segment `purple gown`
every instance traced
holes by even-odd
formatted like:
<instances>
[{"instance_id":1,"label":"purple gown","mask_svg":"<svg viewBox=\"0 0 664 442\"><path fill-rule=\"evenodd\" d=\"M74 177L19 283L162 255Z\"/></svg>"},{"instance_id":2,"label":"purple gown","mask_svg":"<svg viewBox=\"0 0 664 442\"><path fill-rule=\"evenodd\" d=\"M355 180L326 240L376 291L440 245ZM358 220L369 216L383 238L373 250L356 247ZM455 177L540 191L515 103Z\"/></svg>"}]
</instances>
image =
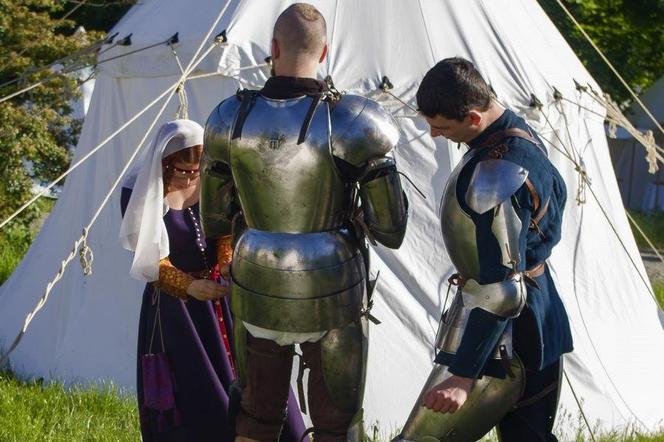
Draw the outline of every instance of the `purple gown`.
<instances>
[{"instance_id":1,"label":"purple gown","mask_svg":"<svg viewBox=\"0 0 664 442\"><path fill-rule=\"evenodd\" d=\"M160 298L161 327L165 351L172 370L178 416L176 425L172 418L145 407L143 392L143 373L140 356L149 353L150 344L157 306L153 305L154 287L147 283L143 295L138 334L137 392L141 430L143 441L232 441L234 432L228 421L229 397L230 386L234 379L233 372L222 338L213 303L209 301L199 301L190 297L186 303L163 292ZM185 272L200 272L205 267L202 255L196 244L196 236L192 218L188 210L169 209L164 219L169 238L170 250L169 259L174 266ZM289 419L283 430L281 440L297 442L304 431L302 418L291 390L288 408ZM227 298L222 298L222 311L228 332L232 333L232 320ZM207 263L214 264L216 260L216 249L214 243L206 244L203 238ZM126 209L131 193L131 189L123 188L121 198L122 212ZM158 327L152 345L152 353L161 351L161 340ZM192 206L194 217L199 220L198 204Z\"/></svg>"}]
</instances>

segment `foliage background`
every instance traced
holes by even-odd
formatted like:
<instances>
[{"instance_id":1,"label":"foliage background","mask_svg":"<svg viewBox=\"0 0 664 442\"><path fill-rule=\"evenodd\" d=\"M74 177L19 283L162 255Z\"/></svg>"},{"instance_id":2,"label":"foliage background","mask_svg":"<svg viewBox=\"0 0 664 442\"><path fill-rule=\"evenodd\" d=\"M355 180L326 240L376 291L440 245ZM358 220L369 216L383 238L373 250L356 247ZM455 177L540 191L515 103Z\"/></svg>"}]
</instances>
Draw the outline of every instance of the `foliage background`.
<instances>
[{"instance_id":1,"label":"foliage background","mask_svg":"<svg viewBox=\"0 0 664 442\"><path fill-rule=\"evenodd\" d=\"M664 74L664 0L563 0L562 2L616 68L630 86L638 92L644 90ZM565 14L556 0L537 0L600 86L619 103L630 100L631 96L576 27Z\"/></svg>"}]
</instances>

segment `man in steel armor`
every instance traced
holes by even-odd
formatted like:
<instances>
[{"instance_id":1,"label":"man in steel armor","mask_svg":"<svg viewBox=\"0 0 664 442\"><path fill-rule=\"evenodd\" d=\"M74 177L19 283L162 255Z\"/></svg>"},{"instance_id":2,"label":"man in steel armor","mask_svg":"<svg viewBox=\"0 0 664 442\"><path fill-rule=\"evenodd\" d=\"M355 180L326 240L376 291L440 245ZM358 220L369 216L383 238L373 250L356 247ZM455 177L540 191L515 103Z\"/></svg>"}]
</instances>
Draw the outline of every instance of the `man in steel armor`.
<instances>
[{"instance_id":1,"label":"man in steel armor","mask_svg":"<svg viewBox=\"0 0 664 442\"><path fill-rule=\"evenodd\" d=\"M231 299L241 399L236 422L236 440L276 441L283 423L296 343L302 351L298 384L302 382L302 366L309 367L308 404L316 441L357 441L362 437L362 406L367 348L367 321L373 283L369 281L367 239L395 249L401 245L407 222L407 203L393 159L388 154L398 142L399 132L391 117L376 103L364 97L334 93L324 83L315 79L318 66L327 54L325 19L312 5L297 3L286 9L276 20L271 51L274 74L260 91L243 91L223 101L210 115L205 130L205 148L202 166L201 214L207 237L223 236L233 230L235 242L231 272ZM233 217L240 210L242 222ZM301 387L300 404L305 405Z\"/></svg>"},{"instance_id":2,"label":"man in steel armor","mask_svg":"<svg viewBox=\"0 0 664 442\"><path fill-rule=\"evenodd\" d=\"M422 441L477 441L496 424L502 441L556 441L552 429L557 407L562 354L572 351L572 340L567 316L546 263L552 249L560 241L562 216L566 198L565 182L548 158L543 143L525 121L495 101L489 87L470 61L451 57L440 62L426 74L417 92L418 107L430 126L432 137L443 136L453 142L466 143L469 149L448 180L440 206L441 224L446 250L457 272L449 281L459 287L450 307L443 315L436 340L438 351L434 368L397 440Z\"/></svg>"}]
</instances>

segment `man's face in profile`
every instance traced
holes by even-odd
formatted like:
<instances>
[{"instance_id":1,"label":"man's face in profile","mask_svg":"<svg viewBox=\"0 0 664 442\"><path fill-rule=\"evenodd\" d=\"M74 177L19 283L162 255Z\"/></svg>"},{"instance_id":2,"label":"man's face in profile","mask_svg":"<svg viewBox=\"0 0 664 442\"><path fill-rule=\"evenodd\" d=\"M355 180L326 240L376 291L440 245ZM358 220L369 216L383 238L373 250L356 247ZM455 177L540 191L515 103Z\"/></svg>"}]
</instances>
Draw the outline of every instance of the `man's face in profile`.
<instances>
[{"instance_id":1,"label":"man's face in profile","mask_svg":"<svg viewBox=\"0 0 664 442\"><path fill-rule=\"evenodd\" d=\"M474 137L474 133L471 130L472 122L469 114L461 121L454 119L449 119L439 114L438 114L433 117L424 116L430 127L430 133L432 137L442 136L454 142L465 142L470 140Z\"/></svg>"}]
</instances>

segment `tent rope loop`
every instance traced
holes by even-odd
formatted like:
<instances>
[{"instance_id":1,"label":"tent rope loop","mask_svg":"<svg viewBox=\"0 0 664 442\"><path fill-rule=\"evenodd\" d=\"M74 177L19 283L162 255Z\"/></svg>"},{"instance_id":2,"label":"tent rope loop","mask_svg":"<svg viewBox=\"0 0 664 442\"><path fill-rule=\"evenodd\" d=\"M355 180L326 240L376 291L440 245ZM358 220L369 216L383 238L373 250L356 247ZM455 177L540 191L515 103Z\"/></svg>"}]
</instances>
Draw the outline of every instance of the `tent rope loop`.
<instances>
[{"instance_id":1,"label":"tent rope loop","mask_svg":"<svg viewBox=\"0 0 664 442\"><path fill-rule=\"evenodd\" d=\"M606 113L605 119L611 124L614 124L623 128L639 142L646 150L646 158L649 164L649 172L655 174L659 168L657 161L664 163L664 148L660 147L656 142L653 134L648 135L648 131L642 132L636 128L622 112L619 106L608 93L601 94L590 87L580 87L576 81L577 88L580 92L589 96L594 101L605 109ZM611 125L610 127L610 137L611 135Z\"/></svg>"},{"instance_id":2,"label":"tent rope loop","mask_svg":"<svg viewBox=\"0 0 664 442\"><path fill-rule=\"evenodd\" d=\"M179 104L175 114L175 118L189 119L188 108L188 100L183 81L177 88L177 92L179 100Z\"/></svg>"},{"instance_id":3,"label":"tent rope loop","mask_svg":"<svg viewBox=\"0 0 664 442\"><path fill-rule=\"evenodd\" d=\"M583 159L580 157L578 162L575 166L575 170L578 174L578 182L576 198L577 205L581 205L587 202L586 194L587 186L591 184L591 180L588 175Z\"/></svg>"},{"instance_id":4,"label":"tent rope loop","mask_svg":"<svg viewBox=\"0 0 664 442\"><path fill-rule=\"evenodd\" d=\"M92 274L92 264L94 260L94 255L92 250L89 246L87 242L88 234L88 228L84 228L82 234L82 240L81 245L78 250L80 263L83 270L83 275L88 276Z\"/></svg>"},{"instance_id":5,"label":"tent rope loop","mask_svg":"<svg viewBox=\"0 0 664 442\"><path fill-rule=\"evenodd\" d=\"M644 135L646 142L644 146L646 149L646 160L649 166L648 170L650 174L655 174L659 170L659 166L657 163L657 146L655 141L654 134L652 130L647 130Z\"/></svg>"},{"instance_id":6,"label":"tent rope loop","mask_svg":"<svg viewBox=\"0 0 664 442\"><path fill-rule=\"evenodd\" d=\"M189 118L188 111L188 100L185 88L184 89L185 81L184 79L177 85L176 91L178 95L179 103L178 107L175 113L175 118L187 119ZM178 32L176 33L167 44L171 51L177 64L181 74L184 74L184 69L181 62L174 45L179 42Z\"/></svg>"}]
</instances>

